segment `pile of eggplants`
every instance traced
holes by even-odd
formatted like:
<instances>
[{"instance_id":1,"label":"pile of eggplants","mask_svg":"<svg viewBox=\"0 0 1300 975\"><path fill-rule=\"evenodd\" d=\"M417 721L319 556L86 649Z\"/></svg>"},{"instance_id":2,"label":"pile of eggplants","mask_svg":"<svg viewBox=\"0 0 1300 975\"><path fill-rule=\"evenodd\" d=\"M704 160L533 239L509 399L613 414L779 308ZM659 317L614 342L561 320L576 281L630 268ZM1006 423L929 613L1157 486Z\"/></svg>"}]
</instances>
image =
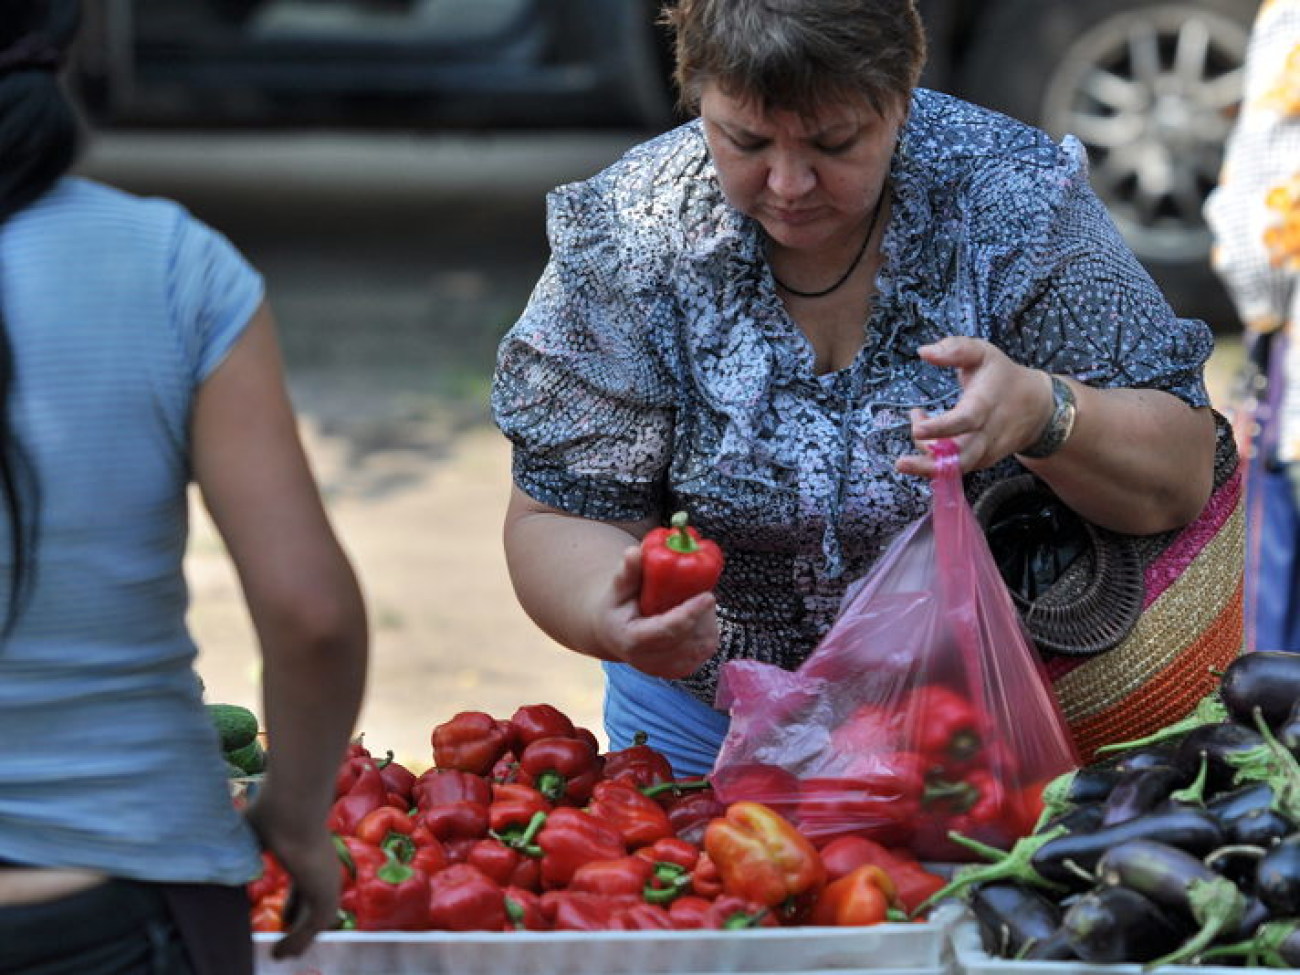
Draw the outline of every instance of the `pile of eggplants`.
<instances>
[{"instance_id":1,"label":"pile of eggplants","mask_svg":"<svg viewBox=\"0 0 1300 975\"><path fill-rule=\"evenodd\" d=\"M959 896L969 903L987 952L1002 958L1109 963L1240 965L1300 968L1300 680L1300 653L1251 652L1238 658L1224 671L1217 692L1201 702L1194 714L1145 739L1113 746L1094 762L1053 782L1044 793L1046 810L1034 832L1005 853L956 836L991 862L962 867L938 898Z\"/></svg>"}]
</instances>

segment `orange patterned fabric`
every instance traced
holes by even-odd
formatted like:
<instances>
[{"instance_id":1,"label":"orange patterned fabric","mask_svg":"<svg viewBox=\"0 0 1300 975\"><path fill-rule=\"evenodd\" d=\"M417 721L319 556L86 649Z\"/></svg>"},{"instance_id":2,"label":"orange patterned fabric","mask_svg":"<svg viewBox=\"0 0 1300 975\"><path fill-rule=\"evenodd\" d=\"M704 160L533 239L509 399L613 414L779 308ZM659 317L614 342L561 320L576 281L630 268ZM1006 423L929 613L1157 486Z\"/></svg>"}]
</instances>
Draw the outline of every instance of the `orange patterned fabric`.
<instances>
[{"instance_id":1,"label":"orange patterned fabric","mask_svg":"<svg viewBox=\"0 0 1300 975\"><path fill-rule=\"evenodd\" d=\"M1218 685L1218 675L1244 648L1243 602L1245 523L1241 475L1235 470L1211 498L1200 518L1179 533L1146 570L1148 600L1141 619L1124 641L1112 649L1053 675L1053 683L1082 760L1091 761L1100 745L1140 738L1190 713L1198 702Z\"/></svg>"}]
</instances>

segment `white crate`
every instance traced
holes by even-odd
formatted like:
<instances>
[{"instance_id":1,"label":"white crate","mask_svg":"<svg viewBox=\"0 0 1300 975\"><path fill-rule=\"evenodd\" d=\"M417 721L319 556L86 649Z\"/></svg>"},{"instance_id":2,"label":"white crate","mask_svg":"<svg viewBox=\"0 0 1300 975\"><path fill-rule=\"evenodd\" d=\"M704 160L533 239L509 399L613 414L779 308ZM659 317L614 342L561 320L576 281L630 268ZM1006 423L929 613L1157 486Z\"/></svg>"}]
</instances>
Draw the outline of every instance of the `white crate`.
<instances>
[{"instance_id":1,"label":"white crate","mask_svg":"<svg viewBox=\"0 0 1300 975\"><path fill-rule=\"evenodd\" d=\"M991 956L984 950L977 925L973 920L964 919L952 927L953 958L957 975L1150 975L1141 964L1091 964L1080 961L1042 961L1034 960L1018 961ZM1265 970L1236 967L1201 965L1167 965L1154 970L1155 975L1240 975L1244 972L1259 972ZM1268 975L1300 975L1300 969L1267 969Z\"/></svg>"},{"instance_id":2,"label":"white crate","mask_svg":"<svg viewBox=\"0 0 1300 975\"><path fill-rule=\"evenodd\" d=\"M272 960L269 949L279 935L255 934L256 975L558 975L698 975L722 973L750 973L766 975L855 975L948 975L951 957L948 931L961 912L944 907L925 923L889 923L866 927L792 927L743 930L463 933L437 932L390 933L330 932L323 934L302 958L280 961Z\"/></svg>"}]
</instances>

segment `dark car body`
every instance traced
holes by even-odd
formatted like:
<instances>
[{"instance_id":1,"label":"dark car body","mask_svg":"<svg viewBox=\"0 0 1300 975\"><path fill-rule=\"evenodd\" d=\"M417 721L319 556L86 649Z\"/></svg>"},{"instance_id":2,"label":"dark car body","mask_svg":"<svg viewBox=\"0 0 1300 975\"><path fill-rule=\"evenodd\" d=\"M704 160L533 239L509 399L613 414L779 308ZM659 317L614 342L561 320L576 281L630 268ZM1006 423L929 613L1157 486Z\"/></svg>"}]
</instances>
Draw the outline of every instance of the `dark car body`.
<instances>
[{"instance_id":1,"label":"dark car body","mask_svg":"<svg viewBox=\"0 0 1300 975\"><path fill-rule=\"evenodd\" d=\"M658 131L677 121L666 38L658 23L659 0L99 0L91 5L76 74L93 119L103 125L292 125L513 127L614 126ZM1215 181L1240 96L1247 37L1259 0L918 0L930 46L923 82L1040 126L1058 138L1073 133L1088 149L1094 185L1130 244L1180 311L1225 327L1236 321L1225 293L1208 266L1210 239L1200 209Z\"/></svg>"}]
</instances>

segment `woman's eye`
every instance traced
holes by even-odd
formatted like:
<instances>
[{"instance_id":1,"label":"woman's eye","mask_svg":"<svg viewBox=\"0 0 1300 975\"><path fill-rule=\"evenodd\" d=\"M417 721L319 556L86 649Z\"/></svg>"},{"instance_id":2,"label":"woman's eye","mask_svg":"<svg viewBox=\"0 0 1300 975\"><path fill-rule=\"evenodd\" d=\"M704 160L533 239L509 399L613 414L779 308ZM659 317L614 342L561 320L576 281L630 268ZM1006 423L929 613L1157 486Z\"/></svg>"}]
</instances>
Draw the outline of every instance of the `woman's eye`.
<instances>
[{"instance_id":1,"label":"woman's eye","mask_svg":"<svg viewBox=\"0 0 1300 975\"><path fill-rule=\"evenodd\" d=\"M818 144L817 149L821 152L828 155L838 155L847 152L855 146L857 139L852 137L851 139L831 144Z\"/></svg>"}]
</instances>

